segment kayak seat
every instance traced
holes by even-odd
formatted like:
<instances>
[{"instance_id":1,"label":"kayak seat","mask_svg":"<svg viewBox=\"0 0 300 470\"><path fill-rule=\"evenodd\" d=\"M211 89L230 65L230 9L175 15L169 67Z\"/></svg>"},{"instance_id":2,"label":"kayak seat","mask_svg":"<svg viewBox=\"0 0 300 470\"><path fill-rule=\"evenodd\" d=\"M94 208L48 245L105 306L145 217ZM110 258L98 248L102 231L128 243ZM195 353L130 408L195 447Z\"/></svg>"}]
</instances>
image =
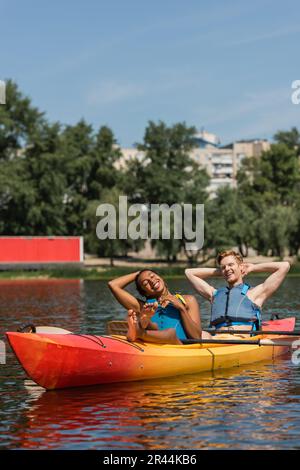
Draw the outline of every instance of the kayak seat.
<instances>
[{"instance_id":1,"label":"kayak seat","mask_svg":"<svg viewBox=\"0 0 300 470\"><path fill-rule=\"evenodd\" d=\"M126 334L128 330L128 326L127 321L109 321L106 325L107 333L110 335L126 335Z\"/></svg>"}]
</instances>

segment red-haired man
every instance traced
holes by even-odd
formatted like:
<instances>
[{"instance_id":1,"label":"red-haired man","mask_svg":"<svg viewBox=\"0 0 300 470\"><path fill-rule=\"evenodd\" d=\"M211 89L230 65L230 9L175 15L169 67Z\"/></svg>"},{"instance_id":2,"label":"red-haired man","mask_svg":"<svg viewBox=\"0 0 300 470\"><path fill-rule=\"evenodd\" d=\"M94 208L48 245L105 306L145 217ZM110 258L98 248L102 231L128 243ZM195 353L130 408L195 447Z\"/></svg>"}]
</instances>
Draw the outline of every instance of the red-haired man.
<instances>
[{"instance_id":1,"label":"red-haired man","mask_svg":"<svg viewBox=\"0 0 300 470\"><path fill-rule=\"evenodd\" d=\"M211 315L210 326L218 328L251 329L259 329L261 321L261 309L264 303L280 286L290 268L289 262L271 262L255 264L249 263L244 263L241 255L232 250L220 253L217 258L218 268L198 268L186 269L185 274L198 293L211 302ZM252 273L267 272L271 273L264 282L252 288L247 284L245 284L243 278L252 271ZM228 285L217 289L209 284L205 279L222 275Z\"/></svg>"}]
</instances>

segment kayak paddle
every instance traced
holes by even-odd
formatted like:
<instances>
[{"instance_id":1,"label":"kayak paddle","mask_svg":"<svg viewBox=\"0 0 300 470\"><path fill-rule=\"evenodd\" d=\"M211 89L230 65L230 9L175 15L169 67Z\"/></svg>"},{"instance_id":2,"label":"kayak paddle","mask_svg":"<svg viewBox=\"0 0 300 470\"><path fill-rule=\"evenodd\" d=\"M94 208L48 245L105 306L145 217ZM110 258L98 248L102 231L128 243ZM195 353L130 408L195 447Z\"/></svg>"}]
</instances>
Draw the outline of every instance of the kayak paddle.
<instances>
[{"instance_id":1,"label":"kayak paddle","mask_svg":"<svg viewBox=\"0 0 300 470\"><path fill-rule=\"evenodd\" d=\"M182 340L182 344L213 344L236 345L234 344L243 345L248 345L271 346L292 346L292 338L286 341L282 340L263 339L255 340L251 341L251 340L234 339L230 340L222 340L206 339L200 340L194 339Z\"/></svg>"}]
</instances>

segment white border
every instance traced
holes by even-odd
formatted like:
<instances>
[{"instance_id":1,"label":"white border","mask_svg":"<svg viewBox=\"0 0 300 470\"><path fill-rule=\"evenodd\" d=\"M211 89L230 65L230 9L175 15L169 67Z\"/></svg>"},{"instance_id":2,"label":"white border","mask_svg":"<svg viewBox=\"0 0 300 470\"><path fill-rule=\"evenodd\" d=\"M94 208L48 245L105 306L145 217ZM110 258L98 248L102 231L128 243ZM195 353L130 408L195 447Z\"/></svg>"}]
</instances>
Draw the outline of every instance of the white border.
<instances>
[{"instance_id":1,"label":"white border","mask_svg":"<svg viewBox=\"0 0 300 470\"><path fill-rule=\"evenodd\" d=\"M83 262L84 260L84 239L81 235L79 238L80 238L79 243L80 241L80 262Z\"/></svg>"}]
</instances>

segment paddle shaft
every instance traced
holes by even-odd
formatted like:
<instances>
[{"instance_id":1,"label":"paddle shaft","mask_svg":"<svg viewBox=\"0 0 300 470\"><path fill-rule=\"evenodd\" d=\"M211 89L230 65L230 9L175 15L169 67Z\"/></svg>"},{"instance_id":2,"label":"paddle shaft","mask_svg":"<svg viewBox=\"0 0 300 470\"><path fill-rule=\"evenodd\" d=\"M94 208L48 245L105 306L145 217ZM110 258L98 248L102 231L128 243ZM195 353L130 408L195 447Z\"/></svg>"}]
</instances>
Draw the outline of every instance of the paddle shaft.
<instances>
[{"instance_id":1,"label":"paddle shaft","mask_svg":"<svg viewBox=\"0 0 300 470\"><path fill-rule=\"evenodd\" d=\"M183 344L212 344L236 345L234 344L243 345L248 345L271 346L292 346L292 344L291 340L283 341L285 340L276 341L276 342L271 339L261 339L252 341L248 340L239 340L241 339L233 340L221 340L207 339L199 340L193 339L189 339L187 340L182 340Z\"/></svg>"},{"instance_id":2,"label":"paddle shaft","mask_svg":"<svg viewBox=\"0 0 300 470\"><path fill-rule=\"evenodd\" d=\"M288 331L269 331L259 330L255 331L249 330L218 330L211 328L207 328L209 329L205 329L206 332L214 334L241 334L262 335L273 335L294 336L300 336L300 330Z\"/></svg>"}]
</instances>

